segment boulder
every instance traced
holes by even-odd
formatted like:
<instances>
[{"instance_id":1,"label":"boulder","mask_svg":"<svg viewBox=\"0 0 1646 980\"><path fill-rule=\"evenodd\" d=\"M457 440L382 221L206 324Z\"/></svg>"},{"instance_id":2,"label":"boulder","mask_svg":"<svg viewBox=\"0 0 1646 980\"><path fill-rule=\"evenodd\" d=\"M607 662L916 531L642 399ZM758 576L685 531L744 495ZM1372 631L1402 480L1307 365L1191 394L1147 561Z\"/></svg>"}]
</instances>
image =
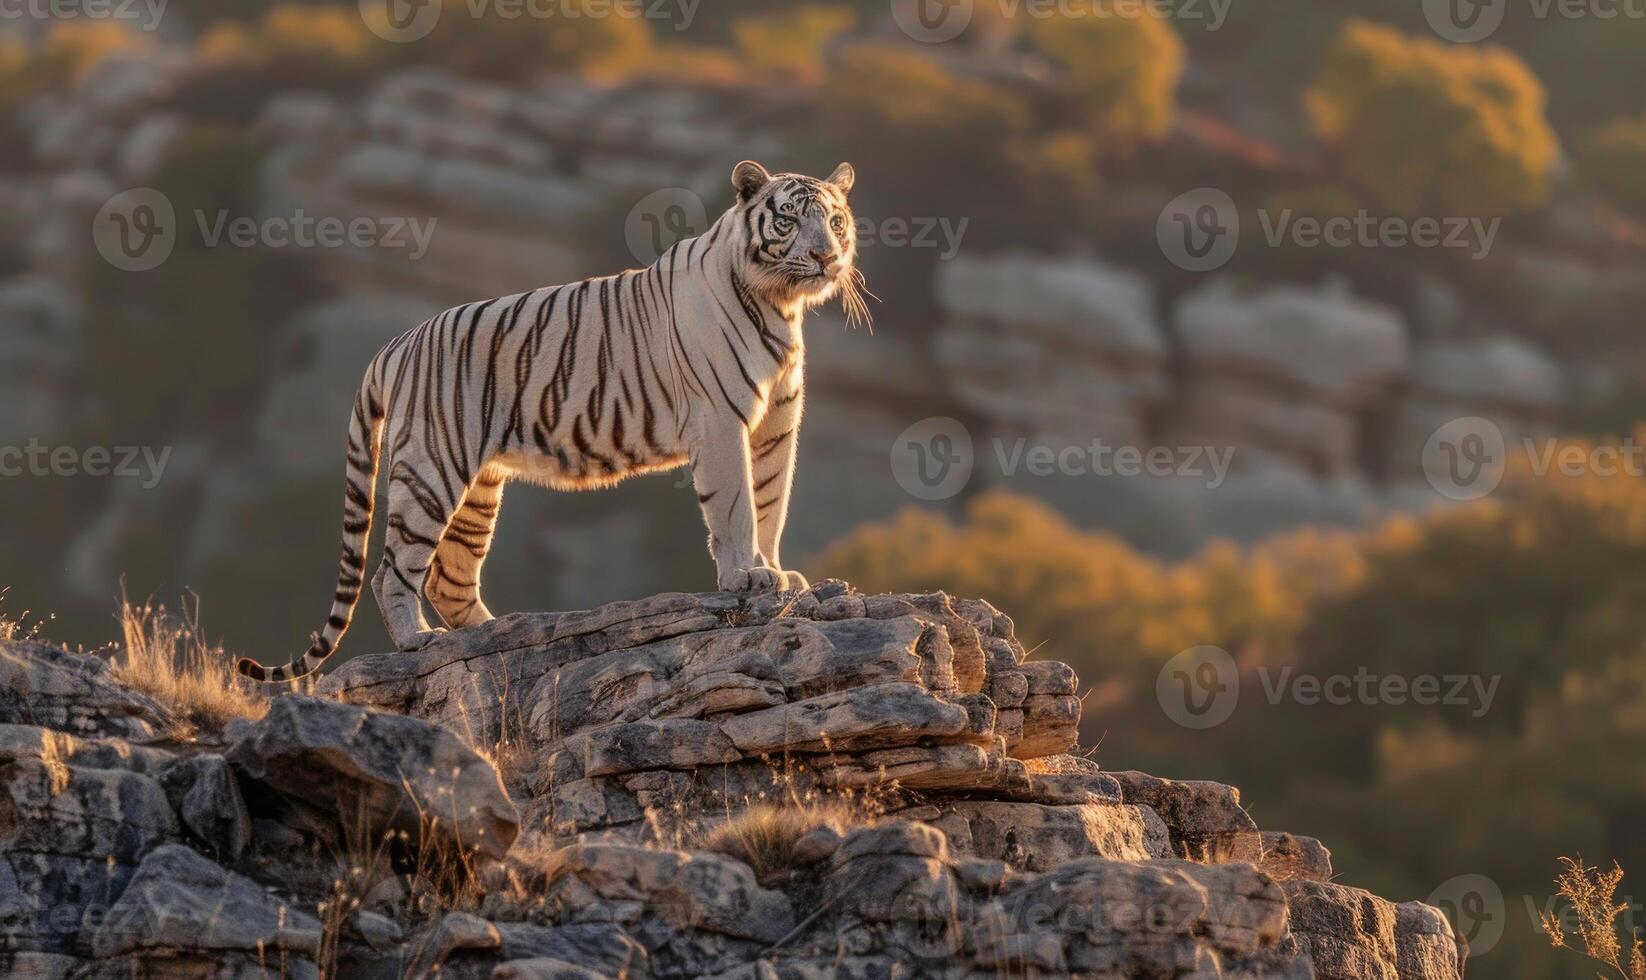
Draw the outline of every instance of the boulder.
<instances>
[{"instance_id":1,"label":"boulder","mask_svg":"<svg viewBox=\"0 0 1646 980\"><path fill-rule=\"evenodd\" d=\"M443 846L501 858L518 833L519 817L493 766L449 731L410 717L382 714L328 700L292 695L276 699L266 716L254 723L243 723L225 755L238 771L280 793L321 806L345 819L364 818L375 833L398 829L426 846Z\"/></svg>"},{"instance_id":2,"label":"boulder","mask_svg":"<svg viewBox=\"0 0 1646 980\"><path fill-rule=\"evenodd\" d=\"M43 726L78 736L111 736L124 739L148 739L167 729L171 722L165 709L152 699L117 683L111 676L106 662L94 656L79 654L38 642L0 642L0 723Z\"/></svg>"},{"instance_id":3,"label":"boulder","mask_svg":"<svg viewBox=\"0 0 1646 980\"><path fill-rule=\"evenodd\" d=\"M255 952L281 950L312 956L319 954L323 934L319 920L273 895L249 879L235 875L186 847L170 845L155 850L147 857L92 938L93 952L103 958L152 949Z\"/></svg>"},{"instance_id":4,"label":"boulder","mask_svg":"<svg viewBox=\"0 0 1646 980\"><path fill-rule=\"evenodd\" d=\"M221 755L203 754L179 760L161 771L159 780L184 827L199 841L221 857L231 862L238 860L251 841L251 818L232 770Z\"/></svg>"}]
</instances>

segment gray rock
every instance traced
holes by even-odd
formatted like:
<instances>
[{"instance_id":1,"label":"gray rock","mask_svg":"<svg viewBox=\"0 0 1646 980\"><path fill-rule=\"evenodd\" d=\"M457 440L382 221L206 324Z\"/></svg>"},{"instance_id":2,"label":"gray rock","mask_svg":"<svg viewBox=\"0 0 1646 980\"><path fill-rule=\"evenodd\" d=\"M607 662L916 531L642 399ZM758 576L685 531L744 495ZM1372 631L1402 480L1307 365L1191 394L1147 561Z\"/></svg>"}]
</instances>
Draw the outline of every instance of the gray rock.
<instances>
[{"instance_id":1,"label":"gray rock","mask_svg":"<svg viewBox=\"0 0 1646 980\"><path fill-rule=\"evenodd\" d=\"M954 840L967 842L960 849L975 855L999 859L1020 870L1039 872L1053 870L1070 860L1089 857L1141 861L1170 855L1152 851L1145 808L1123 804L1085 804L1054 806L1022 802L959 801L945 807L948 815L934 822Z\"/></svg>"},{"instance_id":2,"label":"gray rock","mask_svg":"<svg viewBox=\"0 0 1646 980\"><path fill-rule=\"evenodd\" d=\"M80 736L108 736L141 741L169 728L170 720L164 708L151 699L114 682L105 662L95 657L36 642L0 642L0 723L43 726Z\"/></svg>"},{"instance_id":3,"label":"gray rock","mask_svg":"<svg viewBox=\"0 0 1646 980\"><path fill-rule=\"evenodd\" d=\"M1210 781L1181 781L1161 778L1138 772L1125 771L1110 773L1120 782L1125 801L1147 806L1156 812L1169 830L1174 851L1181 857L1194 860L1259 862L1262 854L1262 844L1256 824L1240 804L1239 789Z\"/></svg>"},{"instance_id":4,"label":"gray rock","mask_svg":"<svg viewBox=\"0 0 1646 980\"><path fill-rule=\"evenodd\" d=\"M361 936L372 949L383 952L397 948L405 941L404 930L395 922L386 916L367 910L361 910L356 914L354 924Z\"/></svg>"},{"instance_id":5,"label":"gray rock","mask_svg":"<svg viewBox=\"0 0 1646 980\"><path fill-rule=\"evenodd\" d=\"M153 779L136 773L82 767L35 759L19 759L0 768L0 849L47 854L69 855L134 865L155 846L177 840L179 829L164 791Z\"/></svg>"},{"instance_id":6,"label":"gray rock","mask_svg":"<svg viewBox=\"0 0 1646 980\"><path fill-rule=\"evenodd\" d=\"M171 844L150 853L92 938L92 948L98 957L107 958L148 949L210 951L225 950L254 952L283 949L312 956L319 952L323 932L318 919L267 892L253 881L227 871L186 847Z\"/></svg>"},{"instance_id":7,"label":"gray rock","mask_svg":"<svg viewBox=\"0 0 1646 980\"><path fill-rule=\"evenodd\" d=\"M416 719L376 713L359 707L296 695L277 698L264 718L241 728L226 757L238 770L286 795L320 805L339 815L359 814L378 832L387 829L403 830L415 840L502 857L518 833L519 817L493 766L449 732Z\"/></svg>"},{"instance_id":8,"label":"gray rock","mask_svg":"<svg viewBox=\"0 0 1646 980\"><path fill-rule=\"evenodd\" d=\"M162 771L159 780L184 827L219 856L232 862L238 860L250 843L252 830L251 818L231 768L221 755L205 754L180 760Z\"/></svg>"},{"instance_id":9,"label":"gray rock","mask_svg":"<svg viewBox=\"0 0 1646 980\"><path fill-rule=\"evenodd\" d=\"M1313 963L1321 980L1436 978L1460 977L1466 949L1438 909L1411 901L1399 906L1362 890L1339 884L1296 879L1282 883L1291 909L1292 929L1299 945Z\"/></svg>"},{"instance_id":10,"label":"gray rock","mask_svg":"<svg viewBox=\"0 0 1646 980\"><path fill-rule=\"evenodd\" d=\"M1330 852L1321 842L1313 838L1293 835L1288 833L1266 831L1261 833L1262 857L1259 867L1277 880L1304 878L1317 881L1329 881L1333 876Z\"/></svg>"},{"instance_id":11,"label":"gray rock","mask_svg":"<svg viewBox=\"0 0 1646 980\"><path fill-rule=\"evenodd\" d=\"M773 944L794 927L795 917L789 898L782 893L759 886L751 868L733 859L708 852L689 853L610 844L580 844L567 848L558 855L562 872L607 900L644 901L677 928L703 930Z\"/></svg>"},{"instance_id":12,"label":"gray rock","mask_svg":"<svg viewBox=\"0 0 1646 980\"><path fill-rule=\"evenodd\" d=\"M532 958L513 961L499 965L491 974L492 980L608 980L607 975L566 961L549 958Z\"/></svg>"}]
</instances>

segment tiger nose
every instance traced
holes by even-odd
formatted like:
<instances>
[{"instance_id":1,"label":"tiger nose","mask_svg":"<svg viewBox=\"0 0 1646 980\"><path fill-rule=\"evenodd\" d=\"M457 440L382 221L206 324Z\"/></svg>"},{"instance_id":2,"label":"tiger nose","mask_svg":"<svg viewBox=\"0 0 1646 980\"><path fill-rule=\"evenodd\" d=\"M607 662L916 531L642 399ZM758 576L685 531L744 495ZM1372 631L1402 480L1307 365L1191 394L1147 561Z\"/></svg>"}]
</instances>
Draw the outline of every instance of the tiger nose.
<instances>
[{"instance_id":1,"label":"tiger nose","mask_svg":"<svg viewBox=\"0 0 1646 980\"><path fill-rule=\"evenodd\" d=\"M819 266L826 269L831 267L838 262L841 254L837 251L814 251L810 253L812 258L817 262Z\"/></svg>"}]
</instances>

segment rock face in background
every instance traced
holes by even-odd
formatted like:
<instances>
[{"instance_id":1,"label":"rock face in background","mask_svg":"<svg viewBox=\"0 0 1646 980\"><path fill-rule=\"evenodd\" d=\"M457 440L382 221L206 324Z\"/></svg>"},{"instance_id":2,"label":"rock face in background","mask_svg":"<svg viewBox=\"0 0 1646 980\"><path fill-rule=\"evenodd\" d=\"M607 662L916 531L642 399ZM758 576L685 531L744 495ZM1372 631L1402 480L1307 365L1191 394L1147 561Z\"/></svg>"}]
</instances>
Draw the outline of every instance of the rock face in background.
<instances>
[{"instance_id":1,"label":"rock face in background","mask_svg":"<svg viewBox=\"0 0 1646 980\"><path fill-rule=\"evenodd\" d=\"M1455 419L1471 416L1486 417L1496 424L1511 445L1524 438L1553 435L1551 422L1566 398L1566 384L1560 369L1531 344L1509 337L1430 341L1414 351L1409 395L1401 404L1391 445L1421 445L1437 428ZM1413 454L1389 460L1390 469L1399 475L1411 475L1420 460Z\"/></svg>"},{"instance_id":2,"label":"rock face in background","mask_svg":"<svg viewBox=\"0 0 1646 980\"><path fill-rule=\"evenodd\" d=\"M808 320L808 408L785 558L801 563L850 530L916 502L894 479L890 458L899 433L927 417L953 414L973 431L977 470L967 490L1001 485L1049 502L1083 525L1113 530L1162 555L1189 553L1215 534L1247 539L1309 521L1356 523L1384 509L1431 504L1418 453L1439 423L1464 414L1498 419L1508 437L1544 430L1562 407L1564 370L1526 342L1404 324L1399 316L1331 288L1238 288L1222 280L1173 296L1144 259L987 253L960 239L931 282L932 317L881 305L876 332L848 331L832 310ZM258 216L414 219L433 229L426 251L349 245L317 251L312 271L335 293L294 314L279 334L241 420L207 419L200 430L118 435L176 449L160 494L118 486L64 524L83 530L56 586L98 608L118 586L109 573L153 536L186 541L180 562L153 573L183 584L219 580L240 545L236 529L266 526L293 501L325 501L331 527L348 403L368 357L382 342L448 305L644 263L652 230L695 231L729 202L728 167L737 157L789 160L781 129L798 115L780 92L757 98L675 87L594 85L566 77L510 88L429 69L400 69L360 93L274 92L251 128L272 147L262 165ZM184 53L110 59L82 86L31 102L25 129L44 170L18 174L0 189L0 228L17 228L23 274L0 281L0 322L25 326L0 333L0 389L14 395L0 411L0 444L90 438L71 425L91 394L70 373L89 321L69 286L100 263L86 228L111 196L152 181L167 150L193 131ZM505 536L487 568L503 607L584 604L706 580L692 495L671 475L575 503L526 490L510 495ZM1127 477L1034 475L1000 461L1020 445L1089 447L1095 440L1112 449L1187 446L1234 454L1229 475L1212 486L1209 474ZM288 585L312 567L290 557L305 544L270 542L270 576ZM236 581L227 589L244 608L266 584ZM262 622L244 644L271 642L275 624ZM891 264L865 250L870 283Z\"/></svg>"},{"instance_id":3,"label":"rock face in background","mask_svg":"<svg viewBox=\"0 0 1646 980\"><path fill-rule=\"evenodd\" d=\"M1455 418L1478 415L1497 423L1510 441L1522 434L1549 432L1566 398L1562 369L1531 344L1503 336L1418 341L1397 313L1353 296L1343 286L1250 288L1221 277L1168 302L1157 300L1146 280L1131 271L1093 261L1009 256L960 258L945 265L936 284L944 318L934 342L952 396L982 429L974 434L979 481L1049 500L1081 523L1116 530L1168 553L1189 552L1215 533L1250 539L1306 521L1354 524L1379 511L1429 505L1437 498L1424 479L1423 449L1433 431ZM1095 443L1114 450L1167 451L1171 462L1143 475L1090 471L1031 474L1010 447L1036 445L1083 451ZM1203 463L1210 452L1230 455L1227 478L1217 479Z\"/></svg>"},{"instance_id":4,"label":"rock face in background","mask_svg":"<svg viewBox=\"0 0 1646 980\"><path fill-rule=\"evenodd\" d=\"M1240 446L1242 468L1284 465L1327 479L1353 478L1362 472L1365 439L1363 415L1372 407L1389 402L1409 363L1405 325L1390 311L1357 301L1345 292L1276 287L1243 296L1228 280L1217 280L1177 302L1174 331L1185 363L1185 380L1164 430L1167 443Z\"/></svg>"},{"instance_id":5,"label":"rock face in background","mask_svg":"<svg viewBox=\"0 0 1646 980\"><path fill-rule=\"evenodd\" d=\"M961 405L1000 430L1041 440L1080 445L1098 437L1113 445L1146 445L1152 416L1168 390L1164 374L1167 348L1156 321L1153 289L1137 274L1078 260L1052 260L1036 256L1015 256L984 260L959 258L945 265L935 287L948 319L936 342L937 355Z\"/></svg>"},{"instance_id":6,"label":"rock face in background","mask_svg":"<svg viewBox=\"0 0 1646 980\"><path fill-rule=\"evenodd\" d=\"M796 595L667 594L581 612L513 616L442 637L421 653L360 657L322 681L318 697L279 696L265 714L186 744L164 741L169 709L115 685L100 660L34 643L0 644L0 663L19 698L0 699L0 962L9 976L109 978L136 976L256 977L278 964L279 976L564 978L975 977L1038 975L1460 980L1465 949L1436 908L1393 903L1332 881L1329 855L1317 840L1259 831L1230 786L1104 771L1072 750L1079 717L1078 681L1067 665L1026 660L1009 618L982 601L930 595L862 596L836 581ZM801 822L786 835L757 829L775 801Z\"/></svg>"}]
</instances>

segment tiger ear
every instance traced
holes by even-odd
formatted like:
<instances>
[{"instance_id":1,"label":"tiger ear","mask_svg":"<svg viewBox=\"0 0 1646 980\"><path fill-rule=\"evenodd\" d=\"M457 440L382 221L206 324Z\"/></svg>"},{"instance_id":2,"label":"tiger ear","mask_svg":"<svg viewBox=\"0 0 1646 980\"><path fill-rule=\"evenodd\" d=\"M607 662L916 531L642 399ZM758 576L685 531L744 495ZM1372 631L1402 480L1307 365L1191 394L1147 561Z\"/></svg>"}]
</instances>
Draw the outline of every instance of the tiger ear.
<instances>
[{"instance_id":1,"label":"tiger ear","mask_svg":"<svg viewBox=\"0 0 1646 980\"><path fill-rule=\"evenodd\" d=\"M750 160L745 160L736 165L732 173L732 183L737 192L738 202L743 203L749 200L770 182L772 176L760 163Z\"/></svg>"},{"instance_id":2,"label":"tiger ear","mask_svg":"<svg viewBox=\"0 0 1646 980\"><path fill-rule=\"evenodd\" d=\"M838 187L844 192L850 192L855 183L855 171L850 163L842 162L829 177L828 181Z\"/></svg>"}]
</instances>

